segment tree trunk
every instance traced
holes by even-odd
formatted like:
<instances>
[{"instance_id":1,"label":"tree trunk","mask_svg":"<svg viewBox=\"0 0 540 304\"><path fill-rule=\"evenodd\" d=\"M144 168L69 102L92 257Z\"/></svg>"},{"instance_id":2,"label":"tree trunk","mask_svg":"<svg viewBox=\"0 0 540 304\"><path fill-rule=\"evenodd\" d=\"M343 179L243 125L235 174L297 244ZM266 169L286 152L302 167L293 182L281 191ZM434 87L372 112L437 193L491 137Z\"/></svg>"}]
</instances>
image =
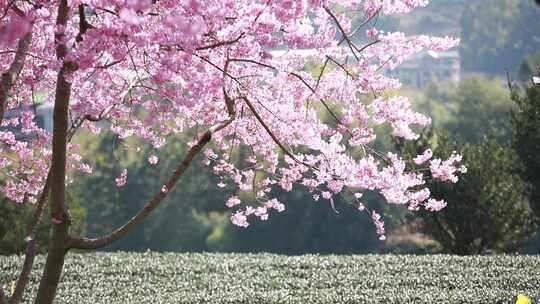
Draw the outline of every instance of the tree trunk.
<instances>
[{"instance_id":1,"label":"tree trunk","mask_svg":"<svg viewBox=\"0 0 540 304\"><path fill-rule=\"evenodd\" d=\"M63 267L66 253L67 233L67 225L56 225L53 230L53 236L47 257L43 275L40 281L38 292L35 302L37 304L51 304L53 301L56 293Z\"/></svg>"},{"instance_id":2,"label":"tree trunk","mask_svg":"<svg viewBox=\"0 0 540 304\"><path fill-rule=\"evenodd\" d=\"M50 209L53 226L53 234L43 274L35 301L36 304L50 304L53 302L60 279L67 250L68 236L68 232L70 221L68 206L66 202L66 184L65 186L66 172L67 137L68 129L68 110L71 91L71 85L65 78L66 73L74 72L69 62L64 61L62 67L57 76L53 121L52 157L50 173L51 174L50 189ZM57 24L64 27L67 23L69 10L67 0L61 0L58 9ZM56 55L59 60L63 60L67 52L67 46L61 41L64 41L64 34L61 32L55 34L55 39L58 43L56 50Z\"/></svg>"},{"instance_id":3,"label":"tree trunk","mask_svg":"<svg viewBox=\"0 0 540 304\"><path fill-rule=\"evenodd\" d=\"M54 123L53 136L53 147L51 170L50 199L50 209L53 226L53 235L49 249L43 275L41 279L35 303L44 304L49 304L53 301L60 278L64 262L65 255L67 251L68 233L70 221L67 204L65 198L66 157L67 143L68 109L71 88L69 83L64 78L65 69L63 68L59 73L58 77L57 88L53 118Z\"/></svg>"},{"instance_id":4,"label":"tree trunk","mask_svg":"<svg viewBox=\"0 0 540 304\"><path fill-rule=\"evenodd\" d=\"M1 285L0 286L0 304L4 304L7 303L7 299L5 297L3 289Z\"/></svg>"}]
</instances>

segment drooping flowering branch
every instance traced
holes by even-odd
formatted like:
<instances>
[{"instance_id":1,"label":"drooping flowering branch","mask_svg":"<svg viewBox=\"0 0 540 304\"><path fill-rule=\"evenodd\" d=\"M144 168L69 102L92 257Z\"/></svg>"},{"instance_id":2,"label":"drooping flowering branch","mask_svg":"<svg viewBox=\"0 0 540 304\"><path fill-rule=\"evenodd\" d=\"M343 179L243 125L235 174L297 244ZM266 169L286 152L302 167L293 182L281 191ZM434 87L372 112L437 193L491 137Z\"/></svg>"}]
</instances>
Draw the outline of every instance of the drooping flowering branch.
<instances>
[{"instance_id":1,"label":"drooping flowering branch","mask_svg":"<svg viewBox=\"0 0 540 304\"><path fill-rule=\"evenodd\" d=\"M98 249L106 246L125 235L152 212L167 195L171 188L172 189L188 167L193 159L211 139L211 131L206 131L201 137L194 146L192 146L185 157L175 170L169 179L155 195L139 212L123 225L110 233L101 237L93 238L86 238L72 237L67 248L78 249Z\"/></svg>"},{"instance_id":2,"label":"drooping flowering branch","mask_svg":"<svg viewBox=\"0 0 540 304\"><path fill-rule=\"evenodd\" d=\"M235 113L234 108L230 108L230 115L227 120L210 128L209 130L202 134L195 144L190 148L187 154L184 158L178 165L173 173L168 180L149 202L145 204L139 212L123 225L110 233L101 237L91 238L70 237L68 248L77 249L98 249L106 246L125 235L152 212L163 200L174 187L191 163L195 156L197 156L208 142L212 139L212 135L226 127L235 119Z\"/></svg>"}]
</instances>

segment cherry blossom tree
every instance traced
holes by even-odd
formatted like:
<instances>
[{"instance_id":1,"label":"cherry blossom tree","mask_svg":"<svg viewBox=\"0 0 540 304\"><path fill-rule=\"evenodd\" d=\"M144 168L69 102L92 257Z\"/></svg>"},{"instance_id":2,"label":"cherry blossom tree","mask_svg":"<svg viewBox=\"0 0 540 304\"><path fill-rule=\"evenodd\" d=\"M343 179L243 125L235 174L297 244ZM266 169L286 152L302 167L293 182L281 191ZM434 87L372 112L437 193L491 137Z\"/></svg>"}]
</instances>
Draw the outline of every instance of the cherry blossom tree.
<instances>
[{"instance_id":1,"label":"cherry blossom tree","mask_svg":"<svg viewBox=\"0 0 540 304\"><path fill-rule=\"evenodd\" d=\"M37 247L35 236L47 203L53 225L52 236L35 303L51 303L54 299L67 252L72 249L87 250L102 248L125 235L160 204L198 154L220 179L217 187L230 187L254 193L255 200L244 202L236 195L223 202L232 209L231 223L246 228L252 220L264 220L286 209L286 204L271 195L276 186L290 192L294 184L312 193L314 200L326 201L333 206L333 197L348 191L373 222L381 239L386 235L381 214L362 203L362 192L377 191L391 204L403 205L412 210L423 208L436 212L447 204L440 198L433 198L424 184L427 177L455 183L461 171L460 156L455 154L448 160L432 159L429 151L415 158L415 164L425 164L425 170L413 171L407 169L408 161L389 151L378 151L373 148L376 125L390 124L393 136L411 140L418 138L413 127L429 125L429 118L412 110L408 98L383 94L386 90L400 88L400 82L387 74L411 55L426 49L445 50L456 45L458 41L449 37L407 36L399 32L385 32L375 26L379 14L405 14L415 8L427 5L426 0L15 0L0 0L0 121L2 126L0 164L4 176L0 187L4 196L15 203L35 205L35 216L29 224L24 265L9 303L19 303L29 277ZM149 189L156 195L123 226L95 239L70 233L70 214L65 192L77 170L91 175L90 161L82 159L71 139L83 128L94 133L113 132L121 139L135 135L159 149L173 133L190 132L198 134L188 145L189 150L160 189ZM36 93L54 104L53 132L38 127L33 111L19 111L15 117L8 118L3 114L35 104ZM118 173L115 186L120 187L129 182L129 172L125 169ZM231 162L231 153L242 149L249 152L241 162ZM142 155L151 165L159 166L159 160L153 155ZM320 68L316 73L305 70L306 63L316 63ZM18 127L25 136L21 138L6 127ZM310 50L310 56L303 56L300 50ZM8 300L1 294L0 302Z\"/></svg>"}]
</instances>

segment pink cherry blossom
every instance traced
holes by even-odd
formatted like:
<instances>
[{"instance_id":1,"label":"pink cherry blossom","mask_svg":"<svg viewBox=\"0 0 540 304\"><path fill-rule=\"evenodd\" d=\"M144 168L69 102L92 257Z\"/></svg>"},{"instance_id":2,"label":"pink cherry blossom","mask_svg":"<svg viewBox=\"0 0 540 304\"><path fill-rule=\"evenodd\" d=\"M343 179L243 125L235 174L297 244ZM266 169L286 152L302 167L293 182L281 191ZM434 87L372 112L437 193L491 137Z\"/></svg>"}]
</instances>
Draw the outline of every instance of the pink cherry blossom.
<instances>
[{"instance_id":1,"label":"pink cherry blossom","mask_svg":"<svg viewBox=\"0 0 540 304\"><path fill-rule=\"evenodd\" d=\"M153 165L157 164L159 159L156 155L150 155L148 158L148 162Z\"/></svg>"},{"instance_id":2,"label":"pink cherry blossom","mask_svg":"<svg viewBox=\"0 0 540 304\"><path fill-rule=\"evenodd\" d=\"M415 158L413 160L415 164L420 165L431 159L431 158L433 155L431 149L427 149L420 155L419 155Z\"/></svg>"},{"instance_id":3,"label":"pink cherry blossom","mask_svg":"<svg viewBox=\"0 0 540 304\"><path fill-rule=\"evenodd\" d=\"M379 235L381 240L384 240L385 238L385 232L384 223L385 222L381 221L381 215L374 210L373 210L371 214L371 218L373 223L374 224L376 229L376 233Z\"/></svg>"},{"instance_id":4,"label":"pink cherry blossom","mask_svg":"<svg viewBox=\"0 0 540 304\"><path fill-rule=\"evenodd\" d=\"M227 200L226 205L227 207L231 208L235 206L240 204L241 202L241 200L236 196L232 196Z\"/></svg>"},{"instance_id":5,"label":"pink cherry blossom","mask_svg":"<svg viewBox=\"0 0 540 304\"><path fill-rule=\"evenodd\" d=\"M448 160L432 159L431 149L413 159L414 164L429 167L431 175L409 170L412 164L391 151L376 151L372 143L382 133L376 131L381 124L391 126L391 135L406 140L417 140L419 128L431 123L430 118L413 110L408 98L387 93L401 87L401 82L388 72L423 50L445 50L456 46L460 40L449 37L412 36L379 28L354 29L354 18L375 18L377 14L404 14L428 4L426 0L362 1L339 0L279 1L239 0L173 0L161 1L139 0L116 1L110 0L69 1L66 22L57 23L58 1L35 0L20 11L9 8L0 23L0 64L0 73L12 70L14 59L22 64L9 86L5 111L17 114L9 118L3 117L2 127L18 126L25 138L6 129L0 130L0 166L8 175L0 184L0 190L6 198L18 203L34 202L42 191L52 160L52 132L39 127L32 108L33 92L40 92L49 108L55 99L60 74L70 85L69 94L70 139L81 134L93 137L100 133L111 133L121 139L134 138L157 149L179 134L184 135L186 149L196 146L199 138L209 135L211 143L202 148L202 162L218 177L217 188L252 193L255 199L241 202L236 195L224 202L232 211L231 220L236 226L247 227L252 219L265 220L285 210L287 204L272 197L275 189L308 191L316 202L321 196L333 206L336 196L351 190L360 209L365 210L375 224L379 235L384 239L384 226L381 215L359 201L364 191L374 191L382 195L388 203L402 205L414 211L423 204L434 211L442 204L430 198L424 180L432 178L453 183L466 171L458 154L453 154ZM82 158L78 145L67 145L66 182L70 183L78 171L92 174L91 159ZM23 61L12 52L25 38L30 38ZM116 187L123 187L127 183L128 169L123 169L115 179ZM315 74L304 69L308 64L326 68ZM153 154L146 156L149 165L156 165L160 159ZM339 44L337 37L350 37L350 43ZM162 196L172 190L168 185L161 188ZM240 159L234 159L239 150L247 153ZM141 152L141 144L128 148ZM356 41L369 41L364 46Z\"/></svg>"},{"instance_id":6,"label":"pink cherry blossom","mask_svg":"<svg viewBox=\"0 0 540 304\"><path fill-rule=\"evenodd\" d=\"M430 164L430 168L433 178L437 179L444 182L449 181L453 183L457 183L458 179L457 173L466 173L466 167L462 166L458 168L457 165L462 159L461 155L454 152L448 159L444 161L440 159L433 159Z\"/></svg>"},{"instance_id":7,"label":"pink cherry blossom","mask_svg":"<svg viewBox=\"0 0 540 304\"><path fill-rule=\"evenodd\" d=\"M92 171L93 171L91 166L85 163L81 163L79 167L80 171L87 173L92 173Z\"/></svg>"},{"instance_id":8,"label":"pink cherry blossom","mask_svg":"<svg viewBox=\"0 0 540 304\"><path fill-rule=\"evenodd\" d=\"M126 184L127 180L128 171L127 169L123 169L121 172L121 174L115 179L117 188L118 187L122 187Z\"/></svg>"},{"instance_id":9,"label":"pink cherry blossom","mask_svg":"<svg viewBox=\"0 0 540 304\"><path fill-rule=\"evenodd\" d=\"M443 200L438 200L431 198L430 198L425 205L426 210L432 211L435 212L442 210L448 204Z\"/></svg>"},{"instance_id":10,"label":"pink cherry blossom","mask_svg":"<svg viewBox=\"0 0 540 304\"><path fill-rule=\"evenodd\" d=\"M14 14L13 14L7 24L0 25L0 47L13 45L17 40L23 36L29 31L31 26L29 21Z\"/></svg>"},{"instance_id":11,"label":"pink cherry blossom","mask_svg":"<svg viewBox=\"0 0 540 304\"><path fill-rule=\"evenodd\" d=\"M234 225L245 228L249 226L249 223L247 222L247 218L244 211L236 211L231 217L231 221Z\"/></svg>"}]
</instances>

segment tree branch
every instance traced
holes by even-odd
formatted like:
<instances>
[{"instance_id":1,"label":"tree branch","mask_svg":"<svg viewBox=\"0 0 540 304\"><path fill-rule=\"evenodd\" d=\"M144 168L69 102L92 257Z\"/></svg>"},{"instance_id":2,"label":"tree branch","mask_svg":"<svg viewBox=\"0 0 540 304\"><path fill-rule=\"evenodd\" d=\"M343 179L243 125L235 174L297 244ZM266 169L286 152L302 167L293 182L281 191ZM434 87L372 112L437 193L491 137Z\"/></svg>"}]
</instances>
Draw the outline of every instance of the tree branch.
<instances>
[{"instance_id":1,"label":"tree branch","mask_svg":"<svg viewBox=\"0 0 540 304\"><path fill-rule=\"evenodd\" d=\"M176 183L188 167L192 160L211 139L211 132L207 131L189 151L186 156L176 169L165 185L167 191L159 191L138 213L122 226L107 235L97 238L71 238L68 247L76 249L95 249L103 247L122 237L151 213L167 195L168 191L173 188Z\"/></svg>"},{"instance_id":2,"label":"tree branch","mask_svg":"<svg viewBox=\"0 0 540 304\"><path fill-rule=\"evenodd\" d=\"M25 18L26 16L24 12L25 11L22 11L19 7L14 4L14 1L13 4L10 6L13 11L21 18Z\"/></svg>"},{"instance_id":3,"label":"tree branch","mask_svg":"<svg viewBox=\"0 0 540 304\"><path fill-rule=\"evenodd\" d=\"M114 108L118 104L112 104L105 108L100 112L98 116L95 116L87 114L83 116L78 118L76 122L72 124L68 132L67 139L69 143L75 134L78 129L85 121L98 122L104 119ZM144 81L141 79L136 79L131 82L127 88L121 95L119 99L121 103L131 91L139 82Z\"/></svg>"},{"instance_id":4,"label":"tree branch","mask_svg":"<svg viewBox=\"0 0 540 304\"><path fill-rule=\"evenodd\" d=\"M325 101L321 98L318 100L322 103L325 108L338 124L343 126L340 119L337 116L330 108ZM293 73L289 73L297 78L314 94L316 93L315 89L309 84L307 82L303 77L296 73L292 72ZM346 128L349 134L352 136L352 135L348 128Z\"/></svg>"},{"instance_id":5,"label":"tree branch","mask_svg":"<svg viewBox=\"0 0 540 304\"><path fill-rule=\"evenodd\" d=\"M1 75L0 84L0 124L1 126L4 115L8 96L9 96L9 92L15 81L18 77L24 65L26 58L28 49L32 39L32 28L30 28L29 32L19 40L16 53L13 61L7 71Z\"/></svg>"},{"instance_id":6,"label":"tree branch","mask_svg":"<svg viewBox=\"0 0 540 304\"><path fill-rule=\"evenodd\" d=\"M239 58L230 58L232 59L228 59L232 62L243 62L250 63L262 66L270 69L277 70L277 68L273 66L263 63L259 62L255 60Z\"/></svg>"},{"instance_id":7,"label":"tree branch","mask_svg":"<svg viewBox=\"0 0 540 304\"><path fill-rule=\"evenodd\" d=\"M84 8L84 4L80 4L78 7L79 21L79 31L75 39L77 43L83 41L83 37L85 33L86 33L88 29L95 28L87 21Z\"/></svg>"},{"instance_id":8,"label":"tree branch","mask_svg":"<svg viewBox=\"0 0 540 304\"><path fill-rule=\"evenodd\" d=\"M354 75L349 71L347 70L345 66L330 56L326 55L327 60L329 60L333 62L336 65L342 69L345 73L346 74L353 79L357 78L356 77L356 75Z\"/></svg>"},{"instance_id":9,"label":"tree branch","mask_svg":"<svg viewBox=\"0 0 540 304\"><path fill-rule=\"evenodd\" d=\"M376 44L380 42L380 40L376 40L372 41L366 44L360 48L358 49L357 47L356 50L360 53L361 53L366 49L371 46Z\"/></svg>"},{"instance_id":10,"label":"tree branch","mask_svg":"<svg viewBox=\"0 0 540 304\"><path fill-rule=\"evenodd\" d=\"M317 81L314 89L315 91L318 87L324 72L327 66L329 60L328 55L324 63L317 79ZM315 92L312 92L312 96L314 93Z\"/></svg>"},{"instance_id":11,"label":"tree branch","mask_svg":"<svg viewBox=\"0 0 540 304\"><path fill-rule=\"evenodd\" d=\"M324 7L325 10L330 16L332 18L343 35L343 39L345 39L352 53L356 59L358 62L359 60L359 59L355 52L356 47L347 34L339 22L339 21L336 16L332 13L330 9L326 7Z\"/></svg>"},{"instance_id":12,"label":"tree branch","mask_svg":"<svg viewBox=\"0 0 540 304\"><path fill-rule=\"evenodd\" d=\"M0 304L7 304L7 300L6 300L2 285L0 283Z\"/></svg>"},{"instance_id":13,"label":"tree branch","mask_svg":"<svg viewBox=\"0 0 540 304\"><path fill-rule=\"evenodd\" d=\"M68 134L68 117L69 103L71 92L71 84L65 78L66 73L73 73L73 65L69 62L63 59L67 53L67 46L61 42L64 37L64 33L55 33L55 41L57 42L56 53L59 60L64 60L62 68L58 73L53 116L54 126L53 125L52 154L51 167L50 171L51 177L51 216L61 218L66 211L65 196L66 154L66 150ZM67 24L69 8L65 0L60 3L57 24L62 25Z\"/></svg>"},{"instance_id":14,"label":"tree branch","mask_svg":"<svg viewBox=\"0 0 540 304\"><path fill-rule=\"evenodd\" d=\"M225 70L220 67L211 61L207 58L198 54L194 53L193 55L212 66L213 67L220 71L225 75L226 75L233 80L242 87L243 87L243 85L238 79L238 78L232 75Z\"/></svg>"},{"instance_id":15,"label":"tree branch","mask_svg":"<svg viewBox=\"0 0 540 304\"><path fill-rule=\"evenodd\" d=\"M238 37L232 40L218 42L214 44L209 45L196 48L194 49L198 51L216 48L227 45L229 45L233 44L237 42L242 38L244 37L245 33L241 33Z\"/></svg>"},{"instance_id":16,"label":"tree branch","mask_svg":"<svg viewBox=\"0 0 540 304\"><path fill-rule=\"evenodd\" d=\"M354 30L353 30L349 36L354 36L358 30L359 30L365 25L373 19L374 17L379 15L380 11L380 9L378 9L375 13L369 16ZM344 35L344 37L338 42L338 46L340 45L346 40Z\"/></svg>"},{"instance_id":17,"label":"tree branch","mask_svg":"<svg viewBox=\"0 0 540 304\"><path fill-rule=\"evenodd\" d=\"M50 186L50 171L47 176L43 190L39 198L31 221L27 227L27 235L24 239L26 243L25 254L24 252L25 257L22 269L20 274L14 291L9 302L11 304L18 304L22 300L22 296L28 283L38 246L37 239L37 234L38 228L41 222L43 213L45 209Z\"/></svg>"},{"instance_id":18,"label":"tree branch","mask_svg":"<svg viewBox=\"0 0 540 304\"><path fill-rule=\"evenodd\" d=\"M112 232L101 237L95 238L70 237L68 244L68 248L73 249L84 249L88 250L101 248L108 245L117 240L125 235L138 224L142 221L155 209L174 187L189 166L193 159L211 139L213 134L226 127L235 119L235 114L229 116L229 119L222 123L216 125L212 127L201 136L195 145L190 148L186 156L179 164L169 179L165 184L163 189L156 193L152 199L148 202L145 205L139 212L123 225Z\"/></svg>"},{"instance_id":19,"label":"tree branch","mask_svg":"<svg viewBox=\"0 0 540 304\"><path fill-rule=\"evenodd\" d=\"M106 69L120 63L124 61L124 59L120 59L118 60L95 67L98 69Z\"/></svg>"},{"instance_id":20,"label":"tree branch","mask_svg":"<svg viewBox=\"0 0 540 304\"><path fill-rule=\"evenodd\" d=\"M271 130L258 113L253 105L246 96L243 96L242 98L250 109L252 113L275 143L284 153L296 162L314 170L318 170L317 168L312 165L309 164L297 159L295 155L284 146Z\"/></svg>"},{"instance_id":21,"label":"tree branch","mask_svg":"<svg viewBox=\"0 0 540 304\"><path fill-rule=\"evenodd\" d=\"M66 201L66 164L68 132L68 114L71 91L71 84L66 78L66 74L76 71L76 65L72 62L66 61L65 57L68 51L67 47L64 42L64 32L58 32L54 35L56 46L56 56L58 60L63 61L62 67L58 73L56 81L56 87L53 116L52 157L50 171L50 214L53 222L52 237L45 265L35 300L35 304L52 303L56 293L64 262L70 222L69 207ZM68 22L70 9L67 0L60 0L58 6L56 24L64 28Z\"/></svg>"}]
</instances>

